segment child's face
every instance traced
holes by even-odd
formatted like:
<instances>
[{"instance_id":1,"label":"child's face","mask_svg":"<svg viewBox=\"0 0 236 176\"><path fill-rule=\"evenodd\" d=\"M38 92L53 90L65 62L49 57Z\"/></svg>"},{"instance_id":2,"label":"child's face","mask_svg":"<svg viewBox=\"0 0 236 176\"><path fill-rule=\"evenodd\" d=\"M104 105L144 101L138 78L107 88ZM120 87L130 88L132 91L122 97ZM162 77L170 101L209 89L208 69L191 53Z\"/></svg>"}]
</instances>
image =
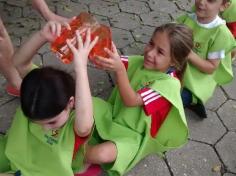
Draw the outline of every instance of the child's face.
<instances>
[{"instance_id":1,"label":"child's face","mask_svg":"<svg viewBox=\"0 0 236 176\"><path fill-rule=\"evenodd\" d=\"M67 107L66 109L61 112L61 113L54 117L49 119L37 121L34 121L34 123L36 123L40 125L46 130L56 129L60 128L65 124L68 119L70 111L69 107L68 109Z\"/></svg>"},{"instance_id":2,"label":"child's face","mask_svg":"<svg viewBox=\"0 0 236 176\"><path fill-rule=\"evenodd\" d=\"M152 37L150 41L146 46L144 52L144 68L152 70L157 70L162 72L166 72L169 67L170 67L171 63L170 45L168 35L167 36L166 32L156 32L156 34Z\"/></svg>"},{"instance_id":3,"label":"child's face","mask_svg":"<svg viewBox=\"0 0 236 176\"><path fill-rule=\"evenodd\" d=\"M204 23L209 23L214 20L219 13L224 10L225 6L223 2L223 0L195 0L196 12L197 17L199 22Z\"/></svg>"}]
</instances>

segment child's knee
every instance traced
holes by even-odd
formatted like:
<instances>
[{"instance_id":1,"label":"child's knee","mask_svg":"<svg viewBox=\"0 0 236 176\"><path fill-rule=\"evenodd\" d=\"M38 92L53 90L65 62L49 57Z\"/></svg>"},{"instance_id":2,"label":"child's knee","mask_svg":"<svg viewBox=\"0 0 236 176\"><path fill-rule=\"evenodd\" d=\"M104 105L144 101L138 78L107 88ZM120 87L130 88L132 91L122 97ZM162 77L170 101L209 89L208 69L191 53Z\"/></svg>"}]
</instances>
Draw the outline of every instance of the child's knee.
<instances>
[{"instance_id":1,"label":"child's knee","mask_svg":"<svg viewBox=\"0 0 236 176\"><path fill-rule=\"evenodd\" d=\"M117 153L117 149L115 144L111 142L105 142L105 143L94 146L91 146L87 148L87 151L85 157L86 157L86 161L92 163L110 163L116 160Z\"/></svg>"},{"instance_id":2,"label":"child's knee","mask_svg":"<svg viewBox=\"0 0 236 176\"><path fill-rule=\"evenodd\" d=\"M104 145L106 146L100 148L98 152L98 157L105 163L109 163L115 161L117 153L117 150L115 144L111 143L107 145Z\"/></svg>"}]
</instances>

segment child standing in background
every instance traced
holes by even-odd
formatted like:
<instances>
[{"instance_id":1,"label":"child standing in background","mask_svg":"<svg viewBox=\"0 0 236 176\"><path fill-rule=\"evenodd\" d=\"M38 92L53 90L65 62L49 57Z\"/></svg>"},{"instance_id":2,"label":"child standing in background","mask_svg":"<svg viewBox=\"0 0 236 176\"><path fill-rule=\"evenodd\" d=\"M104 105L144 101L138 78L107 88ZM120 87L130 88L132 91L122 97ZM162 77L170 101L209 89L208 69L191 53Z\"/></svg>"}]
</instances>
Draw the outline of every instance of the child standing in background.
<instances>
[{"instance_id":1,"label":"child standing in background","mask_svg":"<svg viewBox=\"0 0 236 176\"><path fill-rule=\"evenodd\" d=\"M184 75L183 83L184 87L182 92L182 96L183 102L185 107L189 107L191 109L202 118L206 118L207 117L204 105L207 101L212 95L217 85L222 85L228 83L232 80L233 76L231 60L231 52L234 47L235 49L235 41L232 35L225 24L225 21L220 18L218 14L223 11L228 7L229 0L195 0L195 12L191 14L187 14L180 17L177 21L186 25L193 30L194 40L194 49L190 53L188 57L188 63L186 71Z\"/></svg>"},{"instance_id":2,"label":"child standing in background","mask_svg":"<svg viewBox=\"0 0 236 176\"><path fill-rule=\"evenodd\" d=\"M228 7L223 11L221 15L222 17L226 22L226 24L229 29L233 35L236 40L236 0L230 0ZM232 59L235 59L236 55L236 50L235 48L232 52Z\"/></svg>"},{"instance_id":3,"label":"child standing in background","mask_svg":"<svg viewBox=\"0 0 236 176\"><path fill-rule=\"evenodd\" d=\"M192 33L186 26L177 24L171 23L156 28L151 38L144 51L144 57L140 56L120 57L114 45L112 51L106 50L110 57L109 59L100 57L96 60L102 69L113 71L116 76L117 87L114 90L108 102L96 99L94 101L94 113L96 128L93 134L93 139L90 146L87 147L86 154L86 160L90 163L102 164L106 163L108 165L103 165L110 175L122 175L127 172L146 156L152 153L161 154L165 151L178 147L187 142L188 130L180 94L181 86L180 80L185 69L186 63L186 58L191 50L193 45L192 38Z\"/></svg>"},{"instance_id":4,"label":"child standing in background","mask_svg":"<svg viewBox=\"0 0 236 176\"><path fill-rule=\"evenodd\" d=\"M226 22L227 27L228 27L232 34L233 34L234 38L236 38L236 0L228 0L225 5L225 9L220 13L220 15ZM235 59L236 54L236 50L235 48L232 52L232 59ZM195 5L193 8L193 11L195 11Z\"/></svg>"},{"instance_id":5,"label":"child standing in background","mask_svg":"<svg viewBox=\"0 0 236 176\"><path fill-rule=\"evenodd\" d=\"M5 166L1 172L5 172L9 171L17 175L32 176L73 175L84 170L84 144L87 140L93 126L93 114L92 99L89 86L87 71L87 62L89 53L97 41L97 37L92 43L90 40L90 32L88 29L84 45L81 38L77 30L77 40L78 50L68 40L68 45L74 56L74 68L76 77L75 80L68 74L62 71L48 67L34 69L24 77L21 88L21 108L18 109L10 129L7 134L5 143L1 143L4 147L4 155L0 157L0 164ZM32 66L31 61L33 56L41 46L45 44L47 41L52 42L56 37L60 35L61 29L61 25L56 22L49 22L42 30L38 32L17 51L14 56L19 61L18 65L21 70L20 72L23 76ZM2 162L9 160L9 168ZM21 66L26 65L23 69Z\"/></svg>"}]
</instances>

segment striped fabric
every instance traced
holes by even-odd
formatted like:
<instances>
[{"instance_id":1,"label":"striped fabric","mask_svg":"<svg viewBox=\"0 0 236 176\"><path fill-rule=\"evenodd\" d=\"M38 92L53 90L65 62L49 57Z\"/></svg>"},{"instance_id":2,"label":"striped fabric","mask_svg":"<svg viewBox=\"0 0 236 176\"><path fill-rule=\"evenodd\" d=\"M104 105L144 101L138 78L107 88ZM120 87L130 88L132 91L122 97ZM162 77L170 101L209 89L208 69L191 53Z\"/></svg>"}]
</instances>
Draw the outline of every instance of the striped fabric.
<instances>
[{"instance_id":1,"label":"striped fabric","mask_svg":"<svg viewBox=\"0 0 236 176\"><path fill-rule=\"evenodd\" d=\"M168 114L172 106L170 102L163 97L156 91L148 87L141 88L143 89L138 90L138 92L142 98L144 104L143 107L144 111L147 116L151 116L152 122L151 120L151 125L150 134L153 138L157 135L158 131ZM122 56L120 57L127 71L128 67L128 56ZM171 69L168 70L167 74L178 79L176 74L175 70Z\"/></svg>"},{"instance_id":2,"label":"striped fabric","mask_svg":"<svg viewBox=\"0 0 236 176\"><path fill-rule=\"evenodd\" d=\"M127 71L128 67L128 56L120 56L121 60L123 63Z\"/></svg>"}]
</instances>

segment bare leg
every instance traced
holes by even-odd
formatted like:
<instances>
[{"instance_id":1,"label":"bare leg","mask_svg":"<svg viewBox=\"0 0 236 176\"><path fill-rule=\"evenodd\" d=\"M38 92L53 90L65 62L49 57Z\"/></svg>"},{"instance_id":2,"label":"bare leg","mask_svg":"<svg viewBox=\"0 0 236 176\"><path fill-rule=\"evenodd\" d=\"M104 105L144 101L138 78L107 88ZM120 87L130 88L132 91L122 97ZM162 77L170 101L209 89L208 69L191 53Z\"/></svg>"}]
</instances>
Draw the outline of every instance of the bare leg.
<instances>
[{"instance_id":1,"label":"bare leg","mask_svg":"<svg viewBox=\"0 0 236 176\"><path fill-rule=\"evenodd\" d=\"M87 163L97 164L110 163L115 161L117 156L117 149L115 144L109 141L93 146L87 146L86 151L85 158Z\"/></svg>"},{"instance_id":2,"label":"bare leg","mask_svg":"<svg viewBox=\"0 0 236 176\"><path fill-rule=\"evenodd\" d=\"M8 82L10 84L15 87L19 89L22 80L17 70L16 69L12 60L12 57L14 53L13 45L12 44L9 36L3 24L1 18L0 20L0 71L6 79Z\"/></svg>"}]
</instances>

